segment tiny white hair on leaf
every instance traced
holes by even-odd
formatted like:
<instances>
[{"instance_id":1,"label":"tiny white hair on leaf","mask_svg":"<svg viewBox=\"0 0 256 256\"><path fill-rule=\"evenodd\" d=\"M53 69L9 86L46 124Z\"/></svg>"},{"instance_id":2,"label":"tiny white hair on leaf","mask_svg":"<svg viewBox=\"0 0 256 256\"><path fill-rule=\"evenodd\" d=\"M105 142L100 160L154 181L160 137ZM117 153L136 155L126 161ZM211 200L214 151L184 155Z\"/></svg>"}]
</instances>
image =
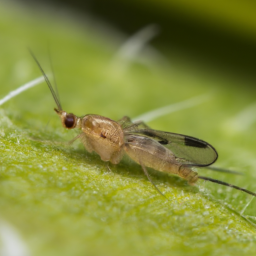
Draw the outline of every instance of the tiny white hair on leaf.
<instances>
[{"instance_id":1,"label":"tiny white hair on leaf","mask_svg":"<svg viewBox=\"0 0 256 256\"><path fill-rule=\"evenodd\" d=\"M30 254L26 245L18 233L15 228L5 221L0 220L0 246L1 244L0 251L0 255L7 256L30 256Z\"/></svg>"},{"instance_id":2,"label":"tiny white hair on leaf","mask_svg":"<svg viewBox=\"0 0 256 256\"><path fill-rule=\"evenodd\" d=\"M255 116L256 110L256 103L254 102L245 108L241 111L235 116L229 119L224 123L223 128L227 130L229 134L230 133L234 133L246 131L255 121L256 123L256 114Z\"/></svg>"},{"instance_id":3,"label":"tiny white hair on leaf","mask_svg":"<svg viewBox=\"0 0 256 256\"><path fill-rule=\"evenodd\" d=\"M243 209L241 210L240 215L243 215L245 211L251 203L252 201L255 197L252 197L249 202L245 205Z\"/></svg>"},{"instance_id":4,"label":"tiny white hair on leaf","mask_svg":"<svg viewBox=\"0 0 256 256\"><path fill-rule=\"evenodd\" d=\"M153 24L152 24L145 27L134 34L125 41L119 49L115 55L119 58L123 58L128 60L137 57L137 56L150 40L151 40L157 35L158 31L159 30L157 26Z\"/></svg>"},{"instance_id":5,"label":"tiny white hair on leaf","mask_svg":"<svg viewBox=\"0 0 256 256\"><path fill-rule=\"evenodd\" d=\"M142 114L132 119L133 122L141 121L148 122L160 117L168 114L171 113L185 109L190 108L194 106L198 105L208 100L212 96L208 94L204 94L204 95L197 96L180 102L172 104L159 108L158 108Z\"/></svg>"},{"instance_id":6,"label":"tiny white hair on leaf","mask_svg":"<svg viewBox=\"0 0 256 256\"><path fill-rule=\"evenodd\" d=\"M129 66L133 61L140 62L141 64L148 65L150 64L148 60L149 59L159 60L167 65L168 62L163 55L162 55L155 49L148 44L153 38L157 36L159 30L158 26L154 24L150 24L137 32L128 38L119 48L116 52L109 66L108 71L111 70L120 76L126 71Z\"/></svg>"},{"instance_id":7,"label":"tiny white hair on leaf","mask_svg":"<svg viewBox=\"0 0 256 256\"><path fill-rule=\"evenodd\" d=\"M0 105L2 105L6 102L13 98L14 97L27 90L28 89L29 89L43 82L44 82L44 78L45 77L41 76L37 78L17 88L17 89L10 92L9 93L9 94L4 97L5 98L0 99Z\"/></svg>"}]
</instances>

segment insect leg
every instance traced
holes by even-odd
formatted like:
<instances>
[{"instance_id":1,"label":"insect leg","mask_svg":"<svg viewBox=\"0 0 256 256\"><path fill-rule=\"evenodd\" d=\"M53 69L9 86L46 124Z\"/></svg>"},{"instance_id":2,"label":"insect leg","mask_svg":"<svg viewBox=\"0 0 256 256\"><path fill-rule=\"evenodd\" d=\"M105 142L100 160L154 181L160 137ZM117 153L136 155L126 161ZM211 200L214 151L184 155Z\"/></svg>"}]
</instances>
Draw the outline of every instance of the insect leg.
<instances>
[{"instance_id":1,"label":"insect leg","mask_svg":"<svg viewBox=\"0 0 256 256\"><path fill-rule=\"evenodd\" d=\"M142 168L144 173L147 177L148 179L158 192L159 194L166 198L164 194L161 192L153 182L150 177L148 172L145 166L140 162L140 164Z\"/></svg>"},{"instance_id":2,"label":"insect leg","mask_svg":"<svg viewBox=\"0 0 256 256\"><path fill-rule=\"evenodd\" d=\"M131 117L130 119L128 116L124 116L124 117L117 121L122 127L123 129L130 126L131 125L132 125Z\"/></svg>"},{"instance_id":3,"label":"insect leg","mask_svg":"<svg viewBox=\"0 0 256 256\"><path fill-rule=\"evenodd\" d=\"M123 158L124 152L124 147L122 146L119 151L115 152L111 157L110 162L113 164L118 164L121 160Z\"/></svg>"},{"instance_id":4,"label":"insect leg","mask_svg":"<svg viewBox=\"0 0 256 256\"><path fill-rule=\"evenodd\" d=\"M70 145L76 140L82 137L83 133L78 134L75 138L71 139L73 140L68 141L69 146Z\"/></svg>"},{"instance_id":5,"label":"insect leg","mask_svg":"<svg viewBox=\"0 0 256 256\"><path fill-rule=\"evenodd\" d=\"M133 123L130 117L126 116L123 117L123 118L117 121L122 127L123 129L130 128L134 127L142 129L146 129L150 127L142 121L137 121Z\"/></svg>"},{"instance_id":6,"label":"insect leg","mask_svg":"<svg viewBox=\"0 0 256 256\"><path fill-rule=\"evenodd\" d=\"M86 150L90 153L94 150L93 149L89 142L88 141L86 136L85 133L83 133L83 132L79 134L74 138L70 141L67 143L72 144L75 140L80 139L84 146Z\"/></svg>"},{"instance_id":7,"label":"insect leg","mask_svg":"<svg viewBox=\"0 0 256 256\"><path fill-rule=\"evenodd\" d=\"M146 129L150 128L147 124L142 121L138 121L133 123L136 124L139 129Z\"/></svg>"},{"instance_id":8,"label":"insect leg","mask_svg":"<svg viewBox=\"0 0 256 256\"><path fill-rule=\"evenodd\" d=\"M110 173L111 172L113 171L111 170L109 162L106 162L106 166Z\"/></svg>"}]
</instances>

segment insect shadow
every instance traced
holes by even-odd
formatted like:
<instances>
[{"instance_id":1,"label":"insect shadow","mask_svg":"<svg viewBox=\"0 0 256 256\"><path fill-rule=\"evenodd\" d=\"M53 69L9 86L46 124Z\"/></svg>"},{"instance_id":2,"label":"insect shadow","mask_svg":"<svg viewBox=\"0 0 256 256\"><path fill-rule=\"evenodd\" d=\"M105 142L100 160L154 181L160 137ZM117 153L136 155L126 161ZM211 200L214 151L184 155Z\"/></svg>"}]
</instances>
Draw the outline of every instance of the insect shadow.
<instances>
[{"instance_id":1,"label":"insect shadow","mask_svg":"<svg viewBox=\"0 0 256 256\"><path fill-rule=\"evenodd\" d=\"M115 121L109 118L94 114L88 114L80 117L68 112L64 111L59 100L58 93L53 88L47 76L32 51L30 49L30 53L40 69L49 88L57 106L54 110L59 117L64 128L69 129L78 129L81 131L70 143L79 139L89 153L94 152L99 155L102 161L118 164L125 154L134 161L140 165L144 173L149 180L160 194L164 196L152 181L146 168L148 167L158 171L179 176L187 181L190 185L194 185L199 179L208 181L239 190L256 197L256 193L250 191L241 187L208 177L198 175L198 173L192 167L207 167L213 164L218 158L218 154L214 147L208 143L200 139L185 135L151 129L151 128L141 121L133 123L129 117L125 116L122 119Z\"/></svg>"}]
</instances>

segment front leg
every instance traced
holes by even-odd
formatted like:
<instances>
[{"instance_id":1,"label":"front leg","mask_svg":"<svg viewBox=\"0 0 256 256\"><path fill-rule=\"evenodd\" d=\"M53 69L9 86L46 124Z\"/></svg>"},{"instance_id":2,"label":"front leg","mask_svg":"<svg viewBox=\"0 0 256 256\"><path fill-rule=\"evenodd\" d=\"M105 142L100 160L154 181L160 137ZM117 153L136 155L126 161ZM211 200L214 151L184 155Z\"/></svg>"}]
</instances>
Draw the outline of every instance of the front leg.
<instances>
[{"instance_id":1,"label":"front leg","mask_svg":"<svg viewBox=\"0 0 256 256\"><path fill-rule=\"evenodd\" d=\"M121 160L123 158L124 152L124 146L121 146L120 150L115 152L115 153L112 154L110 161L112 164L118 164Z\"/></svg>"}]
</instances>

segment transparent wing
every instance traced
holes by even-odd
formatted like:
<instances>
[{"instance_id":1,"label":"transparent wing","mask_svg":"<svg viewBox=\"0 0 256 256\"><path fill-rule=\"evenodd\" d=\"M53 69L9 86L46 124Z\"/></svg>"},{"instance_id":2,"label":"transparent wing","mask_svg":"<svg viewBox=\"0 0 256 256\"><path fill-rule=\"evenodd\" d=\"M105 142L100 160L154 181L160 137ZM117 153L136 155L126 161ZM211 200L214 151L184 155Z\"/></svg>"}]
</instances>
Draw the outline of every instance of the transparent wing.
<instances>
[{"instance_id":1,"label":"transparent wing","mask_svg":"<svg viewBox=\"0 0 256 256\"><path fill-rule=\"evenodd\" d=\"M192 166L207 166L213 164L217 160L218 156L216 151L213 146L206 142L202 140L192 137L180 134L173 133L161 131L150 129L136 129L130 129L132 130L126 129L125 134L129 135L133 134L134 135L139 135L143 136L148 137L155 140L162 145L169 149L175 156L177 161L180 161L183 165Z\"/></svg>"}]
</instances>

